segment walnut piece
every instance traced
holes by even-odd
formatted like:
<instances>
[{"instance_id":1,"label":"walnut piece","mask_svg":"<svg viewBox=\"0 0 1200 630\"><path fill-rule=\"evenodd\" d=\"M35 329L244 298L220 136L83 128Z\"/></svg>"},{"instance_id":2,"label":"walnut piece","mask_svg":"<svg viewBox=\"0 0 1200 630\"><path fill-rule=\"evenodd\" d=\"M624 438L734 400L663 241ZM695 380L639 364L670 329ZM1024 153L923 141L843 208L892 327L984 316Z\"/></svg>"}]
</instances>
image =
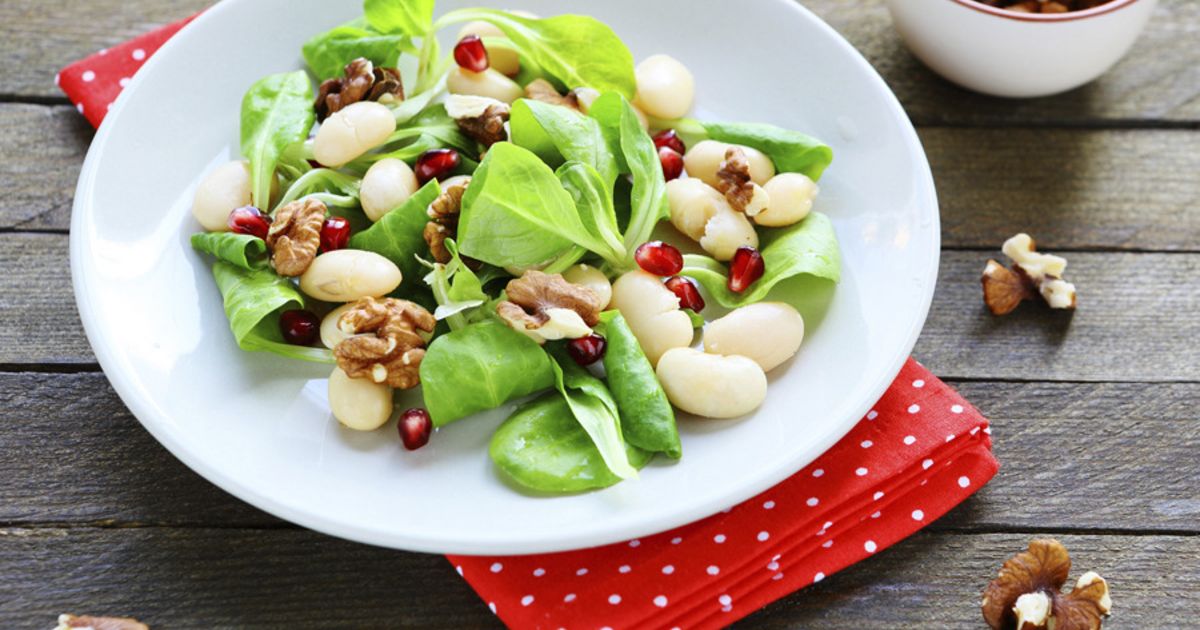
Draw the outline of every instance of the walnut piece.
<instances>
[{"instance_id":1,"label":"walnut piece","mask_svg":"<svg viewBox=\"0 0 1200 630\"><path fill-rule=\"evenodd\" d=\"M749 161L743 149L732 145L726 151L724 160L720 163L716 176L718 180L718 189L734 209L751 217L755 216L767 207L768 195L762 187L752 181L749 169Z\"/></svg>"},{"instance_id":2,"label":"walnut piece","mask_svg":"<svg viewBox=\"0 0 1200 630\"><path fill-rule=\"evenodd\" d=\"M560 94L554 86L546 80L538 78L525 86L525 93L527 98L555 105L563 106L576 111L581 111L578 95L575 91L570 92L565 96Z\"/></svg>"},{"instance_id":3,"label":"walnut piece","mask_svg":"<svg viewBox=\"0 0 1200 630\"><path fill-rule=\"evenodd\" d=\"M365 100L381 102L385 104L404 101L404 92L400 72L394 68L378 68L367 58L357 58L346 65L343 71L344 77L330 78L320 84L314 106L318 121L324 121L327 117L353 103Z\"/></svg>"},{"instance_id":4,"label":"walnut piece","mask_svg":"<svg viewBox=\"0 0 1200 630\"><path fill-rule=\"evenodd\" d=\"M506 140L508 136L505 126L510 114L510 106L506 103L489 97L466 95L450 95L445 102L447 114L454 119L462 132L488 147L497 142Z\"/></svg>"},{"instance_id":5,"label":"walnut piece","mask_svg":"<svg viewBox=\"0 0 1200 630\"><path fill-rule=\"evenodd\" d=\"M1034 294L1026 279L1022 275L1007 268L994 260L989 260L982 277L985 304L994 315L1005 315L1016 309L1022 301L1032 299Z\"/></svg>"},{"instance_id":6,"label":"walnut piece","mask_svg":"<svg viewBox=\"0 0 1200 630\"><path fill-rule=\"evenodd\" d=\"M1020 552L1005 562L997 576L985 589L981 605L982 614L987 624L994 630L1036 630L1050 628L1057 630L1096 630L1101 627L1102 619L1111 611L1111 600L1106 581L1094 572L1088 572L1081 576L1070 593L1064 595L1060 590L1067 580L1071 564L1067 550L1061 543L1052 539L1039 539L1031 541L1027 551Z\"/></svg>"},{"instance_id":7,"label":"walnut piece","mask_svg":"<svg viewBox=\"0 0 1200 630\"><path fill-rule=\"evenodd\" d=\"M599 322L599 314L603 306L601 299L595 292L585 287L568 282L559 274L548 274L535 270L528 270L520 277L509 282L506 288L507 300L498 303L496 309L500 317L511 327L526 334L541 344L548 340L584 337L592 333L591 328Z\"/></svg>"},{"instance_id":8,"label":"walnut piece","mask_svg":"<svg viewBox=\"0 0 1200 630\"><path fill-rule=\"evenodd\" d=\"M1112 0L978 0L985 4L1010 11L1024 13L1061 13L1089 9L1106 3Z\"/></svg>"},{"instance_id":9,"label":"walnut piece","mask_svg":"<svg viewBox=\"0 0 1200 630\"><path fill-rule=\"evenodd\" d=\"M272 261L278 274L287 277L296 277L304 273L315 258L320 244L320 232L324 223L327 209L324 203L318 200L309 198L297 200L278 209L268 231L266 243L272 254Z\"/></svg>"},{"instance_id":10,"label":"walnut piece","mask_svg":"<svg viewBox=\"0 0 1200 630\"><path fill-rule=\"evenodd\" d=\"M77 616L69 614L61 614L58 618L55 630L85 629L96 630L149 630L149 626L132 618L105 617L91 616Z\"/></svg>"},{"instance_id":11,"label":"walnut piece","mask_svg":"<svg viewBox=\"0 0 1200 630\"><path fill-rule=\"evenodd\" d=\"M430 219L426 224L423 232L424 239L429 246L431 254L436 262L444 264L449 263L452 258L450 252L445 246L446 239L456 238L462 197L471 179L467 177L459 180L442 190L441 194L432 202L427 210L427 214Z\"/></svg>"},{"instance_id":12,"label":"walnut piece","mask_svg":"<svg viewBox=\"0 0 1200 630\"><path fill-rule=\"evenodd\" d=\"M1040 295L1044 303L1054 309L1074 309L1076 305L1076 291L1074 285L1061 278L1068 262L1063 257L1036 252L1036 243L1028 234L1020 233L1005 241L1001 249L1013 263L1011 271L993 260L989 260L982 277L985 303L994 315L1004 315L1015 309L1021 301Z\"/></svg>"},{"instance_id":13,"label":"walnut piece","mask_svg":"<svg viewBox=\"0 0 1200 630\"><path fill-rule=\"evenodd\" d=\"M419 367L425 353L426 340L420 333L432 333L436 324L434 317L424 308L410 301L392 298L374 298L368 297L358 301L338 319L338 327L341 332L351 336L338 343L334 350L334 356L340 368L353 378L367 378L377 383L386 383L394 388L408 389L420 384Z\"/></svg>"}]
</instances>

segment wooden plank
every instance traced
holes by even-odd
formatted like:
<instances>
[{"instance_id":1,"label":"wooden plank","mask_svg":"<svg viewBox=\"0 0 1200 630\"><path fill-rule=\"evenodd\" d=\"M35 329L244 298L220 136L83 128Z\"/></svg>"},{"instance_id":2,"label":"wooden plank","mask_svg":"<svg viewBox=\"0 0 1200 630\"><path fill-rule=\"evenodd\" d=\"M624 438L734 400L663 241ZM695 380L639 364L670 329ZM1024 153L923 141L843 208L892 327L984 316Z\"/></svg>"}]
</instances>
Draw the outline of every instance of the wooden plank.
<instances>
[{"instance_id":1,"label":"wooden plank","mask_svg":"<svg viewBox=\"0 0 1200 630\"><path fill-rule=\"evenodd\" d=\"M0 195L0 229L37 230L64 230L68 228L76 180L94 131L73 107L15 104L0 105L0 154L21 158L0 160L0 181L5 181L5 194Z\"/></svg>"},{"instance_id":2,"label":"wooden plank","mask_svg":"<svg viewBox=\"0 0 1200 630\"><path fill-rule=\"evenodd\" d=\"M992 420L996 454L1002 464L1000 475L975 497L933 527L978 531L1000 527L1200 532L1200 493L1194 481L1200 477L1200 462L1192 453L1200 435L1194 404L1200 397L1200 384L1071 384L968 382L956 386ZM0 487L0 522L14 524L61 523L244 526L281 526L281 522L216 489L177 461L132 418L100 374L9 374L0 374L0 468L9 481Z\"/></svg>"},{"instance_id":3,"label":"wooden plank","mask_svg":"<svg viewBox=\"0 0 1200 630\"><path fill-rule=\"evenodd\" d=\"M71 611L134 615L156 628L219 627L286 627L290 628L413 627L478 628L501 627L444 558L368 547L298 530L128 529L87 529L13 529L0 531L0 614L14 627L48 627L58 612ZM740 628L800 627L882 629L905 627L982 627L978 604L980 593L1004 559L1025 547L1031 534L971 535L927 532L776 603L746 619ZM1188 628L1200 612L1200 538L1159 536L1063 536L1074 560L1072 579L1087 569L1099 571L1109 582L1114 602L1113 628Z\"/></svg>"},{"instance_id":4,"label":"wooden plank","mask_svg":"<svg viewBox=\"0 0 1200 630\"><path fill-rule=\"evenodd\" d=\"M1200 47L1195 45L1196 29L1200 21L1200 4L1191 0L1161 0L1141 37L1124 59L1093 83L1060 95L1036 99L1002 99L971 93L933 74L906 50L880 0L847 3L840 0L799 0L845 36L883 76L916 124L983 125L1027 126L1032 125L1067 125L1144 124L1154 122L1192 123L1200 119ZM1034 62L1029 71L1038 71Z\"/></svg>"},{"instance_id":5,"label":"wooden plank","mask_svg":"<svg viewBox=\"0 0 1200 630\"><path fill-rule=\"evenodd\" d=\"M1079 310L1073 314L1026 304L1008 317L992 318L982 305L979 276L987 258L1000 252L948 251L943 254L937 294L915 355L942 377L1037 380L1123 380L1146 381L1200 380L1200 345L1187 341L1200 337L1200 320L1192 316L1200 306L1200 254L1073 253L1067 277L1079 286ZM60 234L0 234L0 319L9 324L0 328L0 364L77 364L94 362L71 299L66 237Z\"/></svg>"}]
</instances>

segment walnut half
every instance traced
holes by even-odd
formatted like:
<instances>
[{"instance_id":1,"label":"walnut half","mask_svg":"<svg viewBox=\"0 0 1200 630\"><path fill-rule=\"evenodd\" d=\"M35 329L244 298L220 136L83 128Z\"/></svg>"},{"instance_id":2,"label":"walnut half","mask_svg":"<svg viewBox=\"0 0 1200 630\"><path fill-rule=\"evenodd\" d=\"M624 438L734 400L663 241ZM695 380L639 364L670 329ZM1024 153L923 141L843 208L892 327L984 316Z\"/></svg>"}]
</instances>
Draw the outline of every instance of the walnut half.
<instances>
[{"instance_id":1,"label":"walnut half","mask_svg":"<svg viewBox=\"0 0 1200 630\"><path fill-rule=\"evenodd\" d=\"M1004 563L997 576L985 589L980 609L986 622L994 630L1098 630L1101 626L1102 618L1110 613L1112 603L1106 581L1093 571L1082 574L1071 593L1063 594L1060 590L1067 580L1071 565L1067 549L1054 539L1039 539L1030 542L1028 549L1015 555Z\"/></svg>"},{"instance_id":2,"label":"walnut half","mask_svg":"<svg viewBox=\"0 0 1200 630\"><path fill-rule=\"evenodd\" d=\"M768 195L763 188L751 180L748 158L741 147L731 146L726 151L724 160L720 164L717 171L718 189L734 209L752 218L768 207Z\"/></svg>"},{"instance_id":3,"label":"walnut half","mask_svg":"<svg viewBox=\"0 0 1200 630\"><path fill-rule=\"evenodd\" d=\"M85 629L96 630L149 630L149 626L133 618L103 617L85 615L79 616L68 614L61 614L58 618L55 630L81 630Z\"/></svg>"},{"instance_id":4,"label":"walnut half","mask_svg":"<svg viewBox=\"0 0 1200 630\"><path fill-rule=\"evenodd\" d=\"M376 101L387 104L404 100L404 92L400 72L395 68L377 67L367 58L357 58L346 65L343 71L344 76L328 79L320 84L314 106L318 121L324 121L327 117L351 104L362 101Z\"/></svg>"},{"instance_id":5,"label":"walnut half","mask_svg":"<svg viewBox=\"0 0 1200 630\"><path fill-rule=\"evenodd\" d=\"M462 198L471 180L470 177L464 177L442 190L441 194L431 203L427 210L429 219L423 231L423 237L430 249L430 253L436 262L444 264L449 263L452 257L445 245L446 239L456 239Z\"/></svg>"},{"instance_id":6,"label":"walnut half","mask_svg":"<svg viewBox=\"0 0 1200 630\"><path fill-rule=\"evenodd\" d=\"M282 276L293 277L303 275L315 258L320 245L320 233L325 220L327 209L324 203L315 199L308 198L292 202L278 209L268 231L266 243L272 254L272 261L277 272Z\"/></svg>"},{"instance_id":7,"label":"walnut half","mask_svg":"<svg viewBox=\"0 0 1200 630\"><path fill-rule=\"evenodd\" d=\"M437 321L426 309L410 301L392 298L375 298L367 297L358 301L339 318L338 327L341 332L351 336L338 343L334 349L334 356L340 368L353 378L367 378L377 383L386 383L392 387L406 389L414 387L420 382L419 367L425 353L426 340L420 333L432 333Z\"/></svg>"},{"instance_id":8,"label":"walnut half","mask_svg":"<svg viewBox=\"0 0 1200 630\"><path fill-rule=\"evenodd\" d=\"M591 327L599 323L599 314L602 308L601 298L591 289L568 282L559 274L547 274L534 270L528 270L520 277L509 282L506 288L507 300L498 303L496 309L498 314L510 327L529 336L540 344L548 340L581 338L591 334Z\"/></svg>"}]
</instances>

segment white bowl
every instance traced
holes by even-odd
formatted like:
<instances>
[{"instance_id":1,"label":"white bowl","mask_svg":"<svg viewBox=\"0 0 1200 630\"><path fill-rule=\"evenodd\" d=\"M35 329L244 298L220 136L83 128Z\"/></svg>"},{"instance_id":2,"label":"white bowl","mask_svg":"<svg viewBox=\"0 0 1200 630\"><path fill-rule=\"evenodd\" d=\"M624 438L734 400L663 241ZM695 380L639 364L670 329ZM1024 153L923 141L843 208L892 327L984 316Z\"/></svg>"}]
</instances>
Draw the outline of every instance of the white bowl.
<instances>
[{"instance_id":1,"label":"white bowl","mask_svg":"<svg viewBox=\"0 0 1200 630\"><path fill-rule=\"evenodd\" d=\"M1063 92L1092 81L1113 66L1131 47L1153 11L1157 0L1115 0L1088 10L1056 14L1027 14L1001 10L970 0L886 0L895 25L911 51L929 67L950 81L979 92L1004 97L1037 97Z\"/></svg>"},{"instance_id":2,"label":"white bowl","mask_svg":"<svg viewBox=\"0 0 1200 630\"><path fill-rule=\"evenodd\" d=\"M153 57L119 98L93 141L77 187L71 234L72 273L81 317L99 362L124 402L155 437L192 469L251 504L304 526L353 540L412 550L477 554L517 554L593 546L661 531L717 512L768 488L807 464L845 434L883 393L905 361L925 320L938 269L939 225L933 182L922 148L901 107L871 66L831 28L790 0L761 0L730 13L724 4L676 0L503 0L499 5L549 15L565 12L589 13L610 24L640 58L667 51L690 66L706 116L766 122L810 132L833 145L836 160L823 178L817 209L832 216L844 257L843 279L824 309L810 314L808 337L796 360L774 371L769 396L758 413L737 421L682 420L683 460L648 466L639 479L599 492L556 498L530 497L510 489L496 476L485 448L507 409L460 421L438 431L426 447L411 453L401 448L394 424L372 434L341 429L328 412L325 390L329 368L236 348L207 261L188 247L188 236L199 229L188 208L200 176L238 153L238 110L244 90L262 75L300 68L300 45L312 35L359 15L358 0L226 0L191 23ZM723 39L756 45L732 49L713 45L712 24L721 24ZM438 12L478 4L480 0L442 0ZM401 404L421 404L412 393Z\"/></svg>"}]
</instances>

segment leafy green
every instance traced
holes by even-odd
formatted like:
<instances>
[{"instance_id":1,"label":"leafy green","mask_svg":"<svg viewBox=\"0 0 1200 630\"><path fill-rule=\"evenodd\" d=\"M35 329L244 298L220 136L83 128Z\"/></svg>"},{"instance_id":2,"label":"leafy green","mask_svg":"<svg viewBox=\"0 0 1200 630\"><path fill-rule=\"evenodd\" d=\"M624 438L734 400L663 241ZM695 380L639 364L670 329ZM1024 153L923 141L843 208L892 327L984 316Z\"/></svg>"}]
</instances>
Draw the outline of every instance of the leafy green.
<instances>
[{"instance_id":1,"label":"leafy green","mask_svg":"<svg viewBox=\"0 0 1200 630\"><path fill-rule=\"evenodd\" d=\"M629 462L625 449L625 441L621 433L621 421L616 403L604 383L586 371L563 353L556 353L553 365L558 390L562 394L577 422L591 439L609 471L621 479L637 479L637 471Z\"/></svg>"},{"instance_id":2,"label":"leafy green","mask_svg":"<svg viewBox=\"0 0 1200 630\"><path fill-rule=\"evenodd\" d=\"M599 238L607 247L606 251L597 252L610 261L622 261L626 254L617 225L617 220L612 199L611 188L606 186L600 174L588 164L572 161L564 164L556 173L564 189L571 195L580 219L589 233Z\"/></svg>"},{"instance_id":3,"label":"leafy green","mask_svg":"<svg viewBox=\"0 0 1200 630\"><path fill-rule=\"evenodd\" d=\"M706 256L689 254L684 256L685 266L681 273L697 280L723 306L732 308L761 301L776 284L804 273L836 282L840 279L840 255L834 230L828 217L815 211L802 221L791 226L763 231L760 241L765 270L764 275L742 294L733 293L726 287L727 273L724 265Z\"/></svg>"},{"instance_id":4,"label":"leafy green","mask_svg":"<svg viewBox=\"0 0 1200 630\"><path fill-rule=\"evenodd\" d=\"M334 193L345 197L346 204L338 205L349 205L357 202L361 179L328 168L315 168L306 172L295 180L288 188L275 206L281 207L306 195L316 192Z\"/></svg>"},{"instance_id":5,"label":"leafy green","mask_svg":"<svg viewBox=\"0 0 1200 630\"><path fill-rule=\"evenodd\" d=\"M444 244L451 256L451 262L444 264L438 263L433 265L433 270L425 276L424 281L431 288L437 304L434 314L436 320L446 320L451 330L458 330L470 323L464 313L485 304L490 298L483 290L483 284L479 277L463 262L453 239L446 239Z\"/></svg>"},{"instance_id":6,"label":"leafy green","mask_svg":"<svg viewBox=\"0 0 1200 630\"><path fill-rule=\"evenodd\" d=\"M510 115L510 133L512 142L530 150L552 167L556 167L566 161L577 161L589 165L599 173L607 190L611 188L617 176L617 163L612 151L597 121L564 107L527 99L520 99L513 103Z\"/></svg>"},{"instance_id":7,"label":"leafy green","mask_svg":"<svg viewBox=\"0 0 1200 630\"><path fill-rule=\"evenodd\" d=\"M607 340L607 348L603 361L607 382L620 413L622 432L626 442L650 452L662 452L675 459L682 456L680 440L673 410L651 364L622 315L616 310L601 313L602 326L599 330Z\"/></svg>"},{"instance_id":8,"label":"leafy green","mask_svg":"<svg viewBox=\"0 0 1200 630\"><path fill-rule=\"evenodd\" d=\"M384 33L400 33L412 36L424 36L432 31L432 18L434 7L434 0L364 0L363 5L366 19L374 29Z\"/></svg>"},{"instance_id":9,"label":"leafy green","mask_svg":"<svg viewBox=\"0 0 1200 630\"><path fill-rule=\"evenodd\" d=\"M381 67L395 67L402 52L416 53L410 37L402 34L383 34L369 27L364 19L360 19L319 34L308 40L302 47L302 54L312 73L320 80L342 75L345 65L357 58L366 58Z\"/></svg>"},{"instance_id":10,"label":"leafy green","mask_svg":"<svg viewBox=\"0 0 1200 630\"><path fill-rule=\"evenodd\" d=\"M436 139L438 147L454 148L460 152L473 156L477 154L476 142L464 134L454 119L449 116L443 104L435 103L424 108L415 116L404 122L398 124L397 128L384 143L384 151L393 143L412 140L426 136Z\"/></svg>"},{"instance_id":11,"label":"leafy green","mask_svg":"<svg viewBox=\"0 0 1200 630\"><path fill-rule=\"evenodd\" d=\"M260 209L269 208L270 189L275 176L275 168L280 155L293 143L305 140L313 124L315 115L312 105L312 87L304 70L270 75L258 81L246 92L241 105L240 143L242 152L250 164L253 204Z\"/></svg>"},{"instance_id":12,"label":"leafy green","mask_svg":"<svg viewBox=\"0 0 1200 630\"><path fill-rule=\"evenodd\" d=\"M571 196L562 186L552 170L531 152L508 142L501 142L493 145L476 171L463 197L458 230L458 243L463 254L501 267L531 267L557 258L576 245L603 255L611 249L600 237L590 233L582 221Z\"/></svg>"},{"instance_id":13,"label":"leafy green","mask_svg":"<svg viewBox=\"0 0 1200 630\"><path fill-rule=\"evenodd\" d=\"M232 264L246 270L261 269L267 267L268 255L265 241L255 236L230 232L194 233L191 238L191 244L195 250L207 253L218 259Z\"/></svg>"},{"instance_id":14,"label":"leafy green","mask_svg":"<svg viewBox=\"0 0 1200 630\"><path fill-rule=\"evenodd\" d=\"M481 20L491 23L501 29L519 52L523 62L527 60L540 67L543 72L559 81L569 89L590 87L602 92L615 91L632 100L637 89L632 54L610 27L591 17L576 15L563 15L542 19L530 19L502 11L486 9L461 9L442 16L437 23L438 27L456 23Z\"/></svg>"},{"instance_id":15,"label":"leafy green","mask_svg":"<svg viewBox=\"0 0 1200 630\"><path fill-rule=\"evenodd\" d=\"M388 212L370 227L353 234L349 242L349 248L372 251L389 259L399 267L404 278L415 279L424 276L424 269L416 256L428 253L428 247L422 233L428 220L426 209L441 193L437 180L432 180L418 190L397 208Z\"/></svg>"},{"instance_id":16,"label":"leafy green","mask_svg":"<svg viewBox=\"0 0 1200 630\"><path fill-rule=\"evenodd\" d=\"M479 412L497 407L511 400L553 387L556 383L553 362L535 341L505 325L492 321L483 321L435 338L428 348L420 366L420 372L425 404L435 425L441 426Z\"/></svg>"},{"instance_id":17,"label":"leafy green","mask_svg":"<svg viewBox=\"0 0 1200 630\"><path fill-rule=\"evenodd\" d=\"M667 121L662 123L676 129L689 146L704 139L710 139L722 142L747 146L760 150L770 158L779 172L799 172L816 181L833 160L832 149L821 141L802 133L767 124L752 123L705 122L692 119L682 119L677 121Z\"/></svg>"},{"instance_id":18,"label":"leafy green","mask_svg":"<svg viewBox=\"0 0 1200 630\"><path fill-rule=\"evenodd\" d=\"M547 394L521 406L497 429L490 442L489 454L499 470L516 483L533 491L551 493L569 493L608 487L623 480L608 470L592 440L573 415L565 399L560 396ZM628 461L634 468L642 468L653 455L626 442L625 448Z\"/></svg>"},{"instance_id":19,"label":"leafy green","mask_svg":"<svg viewBox=\"0 0 1200 630\"><path fill-rule=\"evenodd\" d=\"M333 363L332 353L327 349L293 345L283 342L278 320L281 310L304 307L304 297L290 282L268 269L245 269L219 259L213 266L212 271L218 287L223 297L225 312L238 345L245 351L266 351L292 358L316 362Z\"/></svg>"}]
</instances>

